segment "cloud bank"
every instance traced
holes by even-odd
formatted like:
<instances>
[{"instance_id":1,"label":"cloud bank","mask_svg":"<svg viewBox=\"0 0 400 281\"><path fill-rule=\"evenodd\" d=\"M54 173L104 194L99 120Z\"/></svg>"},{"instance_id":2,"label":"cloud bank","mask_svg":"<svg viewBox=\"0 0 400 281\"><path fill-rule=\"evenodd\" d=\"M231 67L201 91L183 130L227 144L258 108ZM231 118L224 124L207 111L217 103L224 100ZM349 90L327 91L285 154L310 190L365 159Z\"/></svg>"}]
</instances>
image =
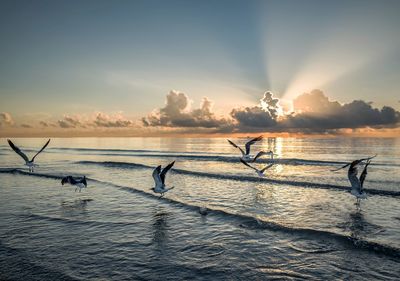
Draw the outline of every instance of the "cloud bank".
<instances>
[{"instance_id":1,"label":"cloud bank","mask_svg":"<svg viewBox=\"0 0 400 281\"><path fill-rule=\"evenodd\" d=\"M309 93L303 93L293 100L293 112L283 112L278 99L270 92L265 92L258 105L248 107L232 108L229 118L218 118L212 111L212 103L206 96L202 102L200 108L191 110L189 106L189 97L183 93L172 91L167 95L166 103L164 107L155 110L142 120L144 127L163 127L186 128L191 131L195 128L213 128L215 132L238 132L242 133L253 132L281 132L304 133L333 133L342 129L379 128L398 128L400 123L400 112L389 106L385 106L380 109L374 108L372 104L361 100L355 100L349 103L342 104L337 101L331 101L321 90L314 90Z\"/></svg>"},{"instance_id":2,"label":"cloud bank","mask_svg":"<svg viewBox=\"0 0 400 281\"><path fill-rule=\"evenodd\" d=\"M58 120L56 126L65 129L73 129L96 128L124 128L133 127L135 124L135 122L126 118L120 113L113 115L105 114L107 113L98 112L90 117L78 115L72 116L64 115L62 119ZM54 124L45 121L41 121L40 124L41 126L46 127L54 126Z\"/></svg>"}]
</instances>

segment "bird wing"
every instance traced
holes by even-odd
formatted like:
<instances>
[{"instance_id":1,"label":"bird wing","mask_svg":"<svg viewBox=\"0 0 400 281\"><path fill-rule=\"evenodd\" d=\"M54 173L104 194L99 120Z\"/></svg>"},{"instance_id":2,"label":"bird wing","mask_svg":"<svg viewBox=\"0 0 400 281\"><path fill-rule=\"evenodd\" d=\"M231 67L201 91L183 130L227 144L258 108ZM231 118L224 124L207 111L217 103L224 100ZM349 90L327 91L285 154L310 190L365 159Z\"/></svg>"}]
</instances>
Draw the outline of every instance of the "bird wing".
<instances>
[{"instance_id":1,"label":"bird wing","mask_svg":"<svg viewBox=\"0 0 400 281\"><path fill-rule=\"evenodd\" d=\"M156 167L153 171L152 175L155 182L156 186L162 185L162 182L160 176L161 169L161 165L160 165Z\"/></svg>"},{"instance_id":2,"label":"bird wing","mask_svg":"<svg viewBox=\"0 0 400 281\"><path fill-rule=\"evenodd\" d=\"M274 164L270 164L266 166L261 170L259 171L262 173L264 173L267 169L271 168Z\"/></svg>"},{"instance_id":3,"label":"bird wing","mask_svg":"<svg viewBox=\"0 0 400 281\"><path fill-rule=\"evenodd\" d=\"M263 151L261 151L257 153L252 162L254 162L259 158L265 155L270 155L272 160L273 155L274 155L272 151L267 152Z\"/></svg>"},{"instance_id":4,"label":"bird wing","mask_svg":"<svg viewBox=\"0 0 400 281\"><path fill-rule=\"evenodd\" d=\"M36 153L33 157L31 161L34 161L35 157L41 153L48 145L50 141L50 138L46 143L39 151L39 152Z\"/></svg>"},{"instance_id":5,"label":"bird wing","mask_svg":"<svg viewBox=\"0 0 400 281\"><path fill-rule=\"evenodd\" d=\"M239 149L241 152L243 156L245 154L242 148L238 146L230 140L228 139L227 141L234 147Z\"/></svg>"},{"instance_id":6,"label":"bird wing","mask_svg":"<svg viewBox=\"0 0 400 281\"><path fill-rule=\"evenodd\" d=\"M332 172L337 171L343 169L352 164L353 163L349 163L339 168L331 170Z\"/></svg>"},{"instance_id":7,"label":"bird wing","mask_svg":"<svg viewBox=\"0 0 400 281\"><path fill-rule=\"evenodd\" d=\"M27 156L16 146L14 145L12 141L8 139L9 140L7 140L11 148L19 155L27 162L29 162L29 160Z\"/></svg>"},{"instance_id":8,"label":"bird wing","mask_svg":"<svg viewBox=\"0 0 400 281\"><path fill-rule=\"evenodd\" d=\"M369 161L377 156L377 154L376 154L373 156L369 157L357 160L356 160L341 167L330 171L337 171L341 169L346 168L348 166L354 164L352 165L357 165L361 163L363 161Z\"/></svg>"},{"instance_id":9,"label":"bird wing","mask_svg":"<svg viewBox=\"0 0 400 281\"><path fill-rule=\"evenodd\" d=\"M160 177L163 184L165 183L165 177L167 172L171 169L175 162L176 161L173 161L164 168L163 169L160 174Z\"/></svg>"},{"instance_id":10,"label":"bird wing","mask_svg":"<svg viewBox=\"0 0 400 281\"><path fill-rule=\"evenodd\" d=\"M358 160L361 162L362 161L369 161L377 156L377 154L375 154L376 155L369 157Z\"/></svg>"},{"instance_id":11,"label":"bird wing","mask_svg":"<svg viewBox=\"0 0 400 281\"><path fill-rule=\"evenodd\" d=\"M252 139L245 144L246 152L247 156L250 152L250 146L256 142L262 140L263 136L258 136L260 137L257 137L253 139Z\"/></svg>"},{"instance_id":12,"label":"bird wing","mask_svg":"<svg viewBox=\"0 0 400 281\"><path fill-rule=\"evenodd\" d=\"M365 166L360 176L360 178L361 190L363 187L363 185L368 172L367 173L367 168L370 163L370 161L369 159Z\"/></svg>"},{"instance_id":13,"label":"bird wing","mask_svg":"<svg viewBox=\"0 0 400 281\"><path fill-rule=\"evenodd\" d=\"M239 159L241 160L239 161L248 167L256 171L257 171L259 170L249 164L245 161L243 159Z\"/></svg>"},{"instance_id":14,"label":"bird wing","mask_svg":"<svg viewBox=\"0 0 400 281\"><path fill-rule=\"evenodd\" d=\"M87 187L87 183L86 176L85 176L81 179L81 183L84 184L85 187Z\"/></svg>"}]
</instances>

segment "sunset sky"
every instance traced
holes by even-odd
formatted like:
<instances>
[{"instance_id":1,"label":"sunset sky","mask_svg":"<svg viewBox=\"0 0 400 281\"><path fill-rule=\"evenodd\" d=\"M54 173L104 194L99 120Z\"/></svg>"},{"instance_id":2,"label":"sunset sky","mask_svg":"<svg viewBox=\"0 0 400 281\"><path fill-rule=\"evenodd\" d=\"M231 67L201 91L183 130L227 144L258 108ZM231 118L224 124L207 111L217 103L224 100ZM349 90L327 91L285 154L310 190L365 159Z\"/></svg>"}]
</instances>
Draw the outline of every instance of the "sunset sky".
<instances>
[{"instance_id":1,"label":"sunset sky","mask_svg":"<svg viewBox=\"0 0 400 281\"><path fill-rule=\"evenodd\" d=\"M400 1L222 1L171 1L99 1L28 1L2 0L0 6L0 136L54 136L129 135L133 136L250 133L268 132L277 133L316 133L399 132L400 116Z\"/></svg>"}]
</instances>

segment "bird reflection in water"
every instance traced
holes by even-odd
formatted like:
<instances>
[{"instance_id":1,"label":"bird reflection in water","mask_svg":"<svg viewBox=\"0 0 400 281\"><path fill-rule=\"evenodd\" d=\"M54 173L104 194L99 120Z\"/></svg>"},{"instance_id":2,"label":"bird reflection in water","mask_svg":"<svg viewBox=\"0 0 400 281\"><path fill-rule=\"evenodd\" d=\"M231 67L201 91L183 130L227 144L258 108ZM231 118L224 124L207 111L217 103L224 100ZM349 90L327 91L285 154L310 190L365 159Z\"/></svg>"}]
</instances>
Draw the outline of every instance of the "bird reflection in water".
<instances>
[{"instance_id":1,"label":"bird reflection in water","mask_svg":"<svg viewBox=\"0 0 400 281\"><path fill-rule=\"evenodd\" d=\"M153 243L155 243L160 251L164 251L165 245L168 239L168 226L167 222L168 216L169 214L163 210L157 210L153 217L152 225L153 229L153 240L152 238Z\"/></svg>"},{"instance_id":2,"label":"bird reflection in water","mask_svg":"<svg viewBox=\"0 0 400 281\"><path fill-rule=\"evenodd\" d=\"M78 200L70 201L62 201L61 204L61 210L63 214L68 216L72 214L76 214L77 212L81 214L84 214L88 211L86 210L88 202L90 202L94 200L92 199L76 199Z\"/></svg>"},{"instance_id":3,"label":"bird reflection in water","mask_svg":"<svg viewBox=\"0 0 400 281\"><path fill-rule=\"evenodd\" d=\"M375 235L383 231L384 231L383 228L378 225L370 223L365 217L361 210L359 209L358 209L354 212L349 214L348 220L346 224L346 227L349 232L350 230L350 237L356 240L358 240L364 238L369 235Z\"/></svg>"}]
</instances>

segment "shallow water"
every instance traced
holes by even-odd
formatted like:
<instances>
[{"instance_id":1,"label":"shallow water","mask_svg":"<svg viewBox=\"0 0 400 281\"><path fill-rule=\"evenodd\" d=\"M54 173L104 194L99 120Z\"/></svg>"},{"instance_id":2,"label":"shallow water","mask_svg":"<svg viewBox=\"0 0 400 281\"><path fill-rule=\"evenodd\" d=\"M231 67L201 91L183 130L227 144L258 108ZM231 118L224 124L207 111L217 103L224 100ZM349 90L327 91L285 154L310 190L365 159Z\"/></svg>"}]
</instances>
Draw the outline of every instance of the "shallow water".
<instances>
[{"instance_id":1,"label":"shallow water","mask_svg":"<svg viewBox=\"0 0 400 281\"><path fill-rule=\"evenodd\" d=\"M39 166L34 174L27 173L20 158L8 146L5 139L0 140L0 280L150 280L196 279L201 280L288 279L399 280L400 273L400 139L331 138L327 139L266 139L253 149L272 149L278 154L265 179L259 179L255 173L237 161L238 152L223 139L94 138L53 139L49 147L36 159ZM351 160L378 153L370 166L365 186L370 197L361 203L361 211L354 204L356 199L350 195L345 170L334 172L329 171ZM176 159L175 167L167 177L168 184L176 188L161 199L152 194L152 168L160 164L164 165ZM88 176L88 188L74 193L74 187L61 187L60 178L67 174ZM31 154L44 143L44 139L15 139L15 143ZM200 216L198 206L205 206L209 209L208 216ZM244 143L246 139L237 139L237 143Z\"/></svg>"}]
</instances>

